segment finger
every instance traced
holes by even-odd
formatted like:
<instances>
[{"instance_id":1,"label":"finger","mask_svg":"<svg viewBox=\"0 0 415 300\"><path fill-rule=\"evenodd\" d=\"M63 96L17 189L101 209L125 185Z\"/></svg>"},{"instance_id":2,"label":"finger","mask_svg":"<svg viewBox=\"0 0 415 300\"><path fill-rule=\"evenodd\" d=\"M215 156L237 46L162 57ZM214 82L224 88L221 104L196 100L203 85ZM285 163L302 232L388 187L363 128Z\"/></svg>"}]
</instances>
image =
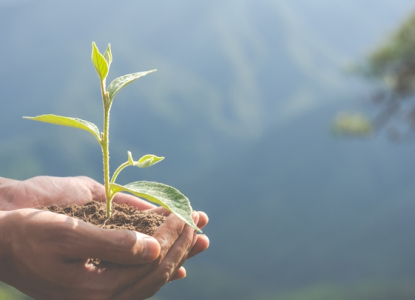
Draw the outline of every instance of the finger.
<instances>
[{"instance_id":1,"label":"finger","mask_svg":"<svg viewBox=\"0 0 415 300\"><path fill-rule=\"evenodd\" d=\"M157 269L146 278L151 282L156 282L162 286L173 278L174 275L183 264L188 253L192 246L195 241L195 233L194 229L186 225L182 233L179 237L175 243L171 248Z\"/></svg>"},{"instance_id":2,"label":"finger","mask_svg":"<svg viewBox=\"0 0 415 300\"><path fill-rule=\"evenodd\" d=\"M166 268L170 274L168 281L172 281L170 280L184 263L190 251L194 246L197 240L197 235L194 229L187 225L186 224L183 231L176 242L170 249L160 266ZM199 214L193 211L192 216L194 222L198 223L199 218Z\"/></svg>"},{"instance_id":3,"label":"finger","mask_svg":"<svg viewBox=\"0 0 415 300\"><path fill-rule=\"evenodd\" d=\"M118 203L119 204L126 204L136 208L139 210L146 210L155 208L156 206L146 201L134 196L128 194L122 193L117 193L114 197L114 202Z\"/></svg>"},{"instance_id":4,"label":"finger","mask_svg":"<svg viewBox=\"0 0 415 300\"><path fill-rule=\"evenodd\" d=\"M209 219L206 213L200 211L196 212L199 214L199 220L197 224L198 227L201 228L205 227L209 221ZM151 211L160 215L168 216L172 213L165 208L161 206L157 207L155 207L148 210Z\"/></svg>"},{"instance_id":5,"label":"finger","mask_svg":"<svg viewBox=\"0 0 415 300\"><path fill-rule=\"evenodd\" d=\"M155 207L148 210L151 211L159 215L169 216L172 213L165 208L161 206L157 207Z\"/></svg>"},{"instance_id":6,"label":"finger","mask_svg":"<svg viewBox=\"0 0 415 300\"><path fill-rule=\"evenodd\" d=\"M91 178L84 176L76 176L78 177L74 177L74 179L79 181L78 188L82 186L84 186L89 190L90 196L88 200L88 201L92 200L100 202L105 202L105 197L106 199L105 193L105 189L103 185L96 181Z\"/></svg>"},{"instance_id":7,"label":"finger","mask_svg":"<svg viewBox=\"0 0 415 300\"><path fill-rule=\"evenodd\" d=\"M198 220L197 226L201 229L207 225L209 221L209 219L206 213L205 213L201 211L196 212L199 214L199 222Z\"/></svg>"},{"instance_id":8,"label":"finger","mask_svg":"<svg viewBox=\"0 0 415 300\"><path fill-rule=\"evenodd\" d=\"M147 263L156 259L160 253L160 246L157 240L152 237L146 235L138 232L125 230L109 230L96 227L81 221L70 218L76 223L72 231L67 228L64 233L68 242L67 248L70 248L70 258L75 259L82 259L97 258L101 260L121 264L138 264ZM76 241L75 243L71 241Z\"/></svg>"},{"instance_id":9,"label":"finger","mask_svg":"<svg viewBox=\"0 0 415 300\"><path fill-rule=\"evenodd\" d=\"M130 285L139 280L147 274L142 268L140 272L141 276L137 276L138 272L137 271L137 266L127 266L121 265L111 264L106 267L104 272L100 274L106 276L106 287L112 290L121 290L125 289L125 287ZM172 281L185 278L187 273L185 267L181 266L170 279L169 281Z\"/></svg>"},{"instance_id":10,"label":"finger","mask_svg":"<svg viewBox=\"0 0 415 300\"><path fill-rule=\"evenodd\" d=\"M131 299L135 297L135 295L141 294L145 294L145 299L150 297L160 289L159 281L153 282L149 282L143 285L143 282L147 282L146 277L151 274L158 269L160 264L163 260L173 245L175 246L185 227L183 222L172 213L156 231L153 236L159 243L161 247L160 254L157 260L147 265L142 265L140 269L132 269L126 270L122 273L122 278L119 276L117 281L125 281L124 276L126 275L127 280L135 279L131 283L130 287L125 289L121 289L112 297L115 299ZM143 278L143 274L147 276Z\"/></svg>"},{"instance_id":11,"label":"finger","mask_svg":"<svg viewBox=\"0 0 415 300\"><path fill-rule=\"evenodd\" d=\"M195 231L193 233L193 239L190 246L188 247L186 252L183 255L181 260L176 266L175 270L171 276L169 280L169 281L173 281L173 278L175 278L177 272L180 272L180 270L185 262L188 258L190 252L193 248L195 245L197 241L197 235ZM197 220L195 220L195 223L197 223Z\"/></svg>"},{"instance_id":12,"label":"finger","mask_svg":"<svg viewBox=\"0 0 415 300\"><path fill-rule=\"evenodd\" d=\"M208 248L210 243L209 239L206 235L202 234L198 235L197 236L197 240L195 244L191 250L188 256L188 258L190 258L204 251Z\"/></svg>"},{"instance_id":13,"label":"finger","mask_svg":"<svg viewBox=\"0 0 415 300\"><path fill-rule=\"evenodd\" d=\"M133 299L137 295L141 295L145 299L149 298L155 294L163 285L171 280L175 272L179 272L178 276L182 276L182 271L179 271L184 256L186 256L193 241L195 232L194 229L189 226L184 226L183 230L158 267L153 271L126 289L122 290L113 297L122 300ZM173 214L167 219L177 219Z\"/></svg>"},{"instance_id":14,"label":"finger","mask_svg":"<svg viewBox=\"0 0 415 300\"><path fill-rule=\"evenodd\" d=\"M178 270L172 277L170 280L171 281L172 281L185 278L187 274L186 270L182 265Z\"/></svg>"},{"instance_id":15,"label":"finger","mask_svg":"<svg viewBox=\"0 0 415 300\"><path fill-rule=\"evenodd\" d=\"M166 255L169 250L176 241L182 232L184 227L184 222L177 218L175 215L171 214L165 221L156 231L153 236L158 242L160 246L160 249L158 258L149 264L143 264L139 266L132 266L108 265L106 272L107 276L114 278L114 282L119 286L125 286L133 283L137 281L145 275L150 273L157 269L160 263ZM113 274L119 274L116 276Z\"/></svg>"},{"instance_id":16,"label":"finger","mask_svg":"<svg viewBox=\"0 0 415 300\"><path fill-rule=\"evenodd\" d=\"M196 231L193 231L193 238L191 244L187 249L187 250L183 255L181 260L176 266L175 270L171 276L169 280L170 281L183 278L186 276L186 273L183 274L183 270L185 271L184 267L183 266L184 262L188 259L190 251L194 248L198 239L198 234L197 236ZM198 224L199 218L199 213L194 211L192 214L193 220L196 224ZM190 226L185 226L188 227Z\"/></svg>"},{"instance_id":17,"label":"finger","mask_svg":"<svg viewBox=\"0 0 415 300\"><path fill-rule=\"evenodd\" d=\"M181 234L184 228L184 222L177 217L173 214L170 214L165 221L155 232L153 236L159 243L161 247L160 255L158 258L157 262L162 261L172 246L176 241Z\"/></svg>"}]
</instances>

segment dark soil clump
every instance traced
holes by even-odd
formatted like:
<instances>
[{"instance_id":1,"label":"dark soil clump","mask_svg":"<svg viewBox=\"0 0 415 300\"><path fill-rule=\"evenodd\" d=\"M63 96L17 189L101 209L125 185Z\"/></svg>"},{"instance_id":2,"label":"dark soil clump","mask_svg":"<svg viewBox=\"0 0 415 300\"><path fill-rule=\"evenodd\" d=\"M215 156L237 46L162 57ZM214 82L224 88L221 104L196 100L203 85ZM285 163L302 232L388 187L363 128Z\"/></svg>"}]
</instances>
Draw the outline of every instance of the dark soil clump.
<instances>
[{"instance_id":1,"label":"dark soil clump","mask_svg":"<svg viewBox=\"0 0 415 300\"><path fill-rule=\"evenodd\" d=\"M150 212L143 212L125 204L121 204L113 203L112 214L108 220L106 214L106 204L102 202L91 201L81 206L73 204L63 207L58 207L56 204L42 209L76 218L92 224L98 227L108 229L123 229L137 231L149 235L153 235L155 231L164 221L166 217Z\"/></svg>"}]
</instances>

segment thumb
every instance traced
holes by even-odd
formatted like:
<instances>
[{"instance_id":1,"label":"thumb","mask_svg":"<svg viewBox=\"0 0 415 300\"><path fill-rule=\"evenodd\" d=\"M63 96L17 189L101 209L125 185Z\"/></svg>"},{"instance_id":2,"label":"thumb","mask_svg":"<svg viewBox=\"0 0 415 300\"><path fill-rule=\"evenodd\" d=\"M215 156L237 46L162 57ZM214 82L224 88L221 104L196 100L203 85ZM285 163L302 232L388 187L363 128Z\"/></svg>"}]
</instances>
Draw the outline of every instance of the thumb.
<instances>
[{"instance_id":1,"label":"thumb","mask_svg":"<svg viewBox=\"0 0 415 300\"><path fill-rule=\"evenodd\" d=\"M140 264L147 263L156 259L160 253L160 245L156 239L150 236L138 232L125 230L112 230L99 228L84 222L78 222L78 226L74 230L76 245L70 255L72 259L83 259L96 258L101 260L119 264Z\"/></svg>"}]
</instances>

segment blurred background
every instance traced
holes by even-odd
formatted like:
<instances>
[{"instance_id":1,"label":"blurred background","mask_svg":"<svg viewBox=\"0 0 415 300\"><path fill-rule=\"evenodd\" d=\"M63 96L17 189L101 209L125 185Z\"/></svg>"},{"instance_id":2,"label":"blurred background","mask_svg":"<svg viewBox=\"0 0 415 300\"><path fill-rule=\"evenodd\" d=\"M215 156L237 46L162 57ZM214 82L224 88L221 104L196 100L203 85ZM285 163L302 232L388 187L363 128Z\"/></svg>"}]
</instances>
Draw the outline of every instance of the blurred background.
<instances>
[{"instance_id":1,"label":"blurred background","mask_svg":"<svg viewBox=\"0 0 415 300\"><path fill-rule=\"evenodd\" d=\"M86 175L102 182L101 152L96 140L87 133L74 129L27 121L21 117L50 113L85 119L101 126L102 112L98 79L90 58L92 40L103 51L110 42L114 58L108 80L129 73L154 69L158 70L127 87L115 98L111 121L111 170L127 159L127 149L136 157L149 153L167 157L163 162L149 169L128 169L118 177L121 184L142 179L159 181L176 187L189 197L195 209L207 211L211 224L204 230L212 242L209 250L186 263L188 278L167 285L153 298L159 300L228 299L251 300L415 300L415 142L412 137L413 66L415 61L415 26L411 20L415 5L411 0L351 0L345 1L307 0L113 1L58 1L0 0L0 86L1 90L0 127L0 176L23 180L36 175L72 176ZM31 299L3 284L0 288L0 299Z\"/></svg>"}]
</instances>

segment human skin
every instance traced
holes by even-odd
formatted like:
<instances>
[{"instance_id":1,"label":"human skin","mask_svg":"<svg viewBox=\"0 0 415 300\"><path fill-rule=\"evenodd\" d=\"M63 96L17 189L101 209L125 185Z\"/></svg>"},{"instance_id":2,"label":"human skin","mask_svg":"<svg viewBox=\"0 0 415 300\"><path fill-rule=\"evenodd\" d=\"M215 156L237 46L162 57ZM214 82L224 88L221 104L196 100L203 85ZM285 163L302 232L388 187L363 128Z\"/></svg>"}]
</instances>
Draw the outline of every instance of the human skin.
<instances>
[{"instance_id":1,"label":"human skin","mask_svg":"<svg viewBox=\"0 0 415 300\"><path fill-rule=\"evenodd\" d=\"M152 296L167 282L185 277L187 273L182 266L185 260L207 249L210 240L204 235L197 235L193 229L171 213L155 233L152 238L140 233L126 230L108 230L99 228L85 222L66 216L34 209L40 206L47 206L51 204L63 205L73 203L81 205L92 200L101 201L105 199L104 187L92 179L85 177L35 177L25 181L17 181L0 177L0 280L13 286L36 299L75 299L79 300L112 299L146 299ZM118 203L127 203L141 210L150 210L168 215L167 211L130 195L118 193L113 200ZM203 228L208 222L207 215L202 212L193 212L193 218L198 227ZM88 258L99 258L105 262L97 266L87 264Z\"/></svg>"}]
</instances>

